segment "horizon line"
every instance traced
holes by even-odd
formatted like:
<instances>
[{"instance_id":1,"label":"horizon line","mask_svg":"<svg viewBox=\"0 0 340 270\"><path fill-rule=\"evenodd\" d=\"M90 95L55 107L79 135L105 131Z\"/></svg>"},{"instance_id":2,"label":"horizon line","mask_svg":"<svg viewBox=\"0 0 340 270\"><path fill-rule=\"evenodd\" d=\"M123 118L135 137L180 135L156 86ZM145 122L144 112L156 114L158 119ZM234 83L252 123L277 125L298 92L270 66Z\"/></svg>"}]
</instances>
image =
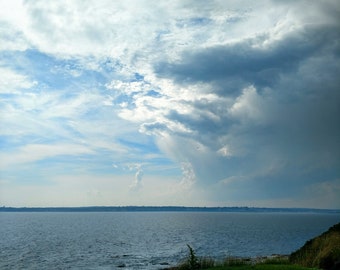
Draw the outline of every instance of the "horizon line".
<instances>
[{"instance_id":1,"label":"horizon line","mask_svg":"<svg viewBox=\"0 0 340 270\"><path fill-rule=\"evenodd\" d=\"M287 212L311 212L315 211L320 212L333 212L335 213L340 212L340 209L332 208L319 208L297 207L268 207L246 206L175 206L171 205L165 206L152 206L148 205L142 206L134 205L112 206L97 206L91 205L93 206L19 206L21 207L4 206L0 207L0 212L9 211L27 211L31 210L42 211L52 211L65 210L77 212L77 210L85 212L90 211L94 212L103 210L115 212L114 211L157 211L191 211L209 211L213 212L227 210L224 212L232 211L237 212L237 210L244 212L260 211Z\"/></svg>"}]
</instances>

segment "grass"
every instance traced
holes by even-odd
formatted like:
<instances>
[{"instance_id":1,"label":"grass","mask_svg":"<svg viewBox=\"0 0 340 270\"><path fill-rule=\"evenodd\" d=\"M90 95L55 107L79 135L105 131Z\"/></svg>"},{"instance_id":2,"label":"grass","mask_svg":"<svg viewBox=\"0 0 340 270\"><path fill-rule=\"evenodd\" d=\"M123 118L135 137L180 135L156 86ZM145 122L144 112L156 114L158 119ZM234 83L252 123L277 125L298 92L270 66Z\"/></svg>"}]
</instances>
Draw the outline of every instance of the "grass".
<instances>
[{"instance_id":1,"label":"grass","mask_svg":"<svg viewBox=\"0 0 340 270\"><path fill-rule=\"evenodd\" d=\"M213 262L213 265L206 267L202 265L195 269L218 270L306 270L317 269L315 268L310 268L291 264L288 260L288 258L282 259L268 259L262 262L258 263L254 263L248 260L241 259L237 259L229 259L221 264ZM185 270L190 268L182 268Z\"/></svg>"},{"instance_id":2,"label":"grass","mask_svg":"<svg viewBox=\"0 0 340 270\"><path fill-rule=\"evenodd\" d=\"M168 268L168 270L198 270L202 269L211 270L276 270L306 270L317 269L315 268L310 268L302 266L295 265L290 262L288 256L280 256L272 258L262 258L256 261L249 259L233 257L228 257L222 262L217 262L210 258L200 258L196 256L195 252L192 247L188 245L189 252L186 260L177 266L176 267Z\"/></svg>"},{"instance_id":3,"label":"grass","mask_svg":"<svg viewBox=\"0 0 340 270\"><path fill-rule=\"evenodd\" d=\"M207 268L207 270L276 270L274 269L281 270L309 270L313 268L308 268L290 264L288 258L286 257L279 257L277 258L273 258L265 259L265 260L258 263L253 263L252 261L243 259L231 259L233 260L228 259L223 265Z\"/></svg>"},{"instance_id":4,"label":"grass","mask_svg":"<svg viewBox=\"0 0 340 270\"><path fill-rule=\"evenodd\" d=\"M209 270L276 270L274 269L281 270L310 270L314 268L308 268L294 265L270 264L258 264L256 265L252 265L232 266L219 266L208 268L206 269Z\"/></svg>"},{"instance_id":5,"label":"grass","mask_svg":"<svg viewBox=\"0 0 340 270\"><path fill-rule=\"evenodd\" d=\"M176 267L169 268L168 270L198 270L202 269L213 270L276 270L292 270L329 269L340 269L340 222L319 236L307 241L305 245L298 250L294 252L289 256L280 256L272 258L260 258L257 260L246 259L230 257L220 264L209 258L198 258L195 253L192 247L188 244L189 253L186 261Z\"/></svg>"},{"instance_id":6,"label":"grass","mask_svg":"<svg viewBox=\"0 0 340 270\"><path fill-rule=\"evenodd\" d=\"M304 246L295 252L292 253L290 257L290 261L295 264L297 264L308 267L318 267L324 269L330 269L334 266L340 261L340 222L332 227L326 232L317 237L306 242ZM339 264L336 266L339 267Z\"/></svg>"},{"instance_id":7,"label":"grass","mask_svg":"<svg viewBox=\"0 0 340 270\"><path fill-rule=\"evenodd\" d=\"M244 262L246 263L239 263L237 266L236 264L230 265L219 265L215 263L215 266L205 267L196 268L196 269L217 270L306 270L317 269L315 268L309 268L296 265L293 265L288 262L284 264L280 262L276 263L270 263L262 262L264 263L252 264L248 263ZM178 268L171 268L174 270L185 270L189 269L191 270L191 268L187 268L185 267L187 266L183 265Z\"/></svg>"}]
</instances>

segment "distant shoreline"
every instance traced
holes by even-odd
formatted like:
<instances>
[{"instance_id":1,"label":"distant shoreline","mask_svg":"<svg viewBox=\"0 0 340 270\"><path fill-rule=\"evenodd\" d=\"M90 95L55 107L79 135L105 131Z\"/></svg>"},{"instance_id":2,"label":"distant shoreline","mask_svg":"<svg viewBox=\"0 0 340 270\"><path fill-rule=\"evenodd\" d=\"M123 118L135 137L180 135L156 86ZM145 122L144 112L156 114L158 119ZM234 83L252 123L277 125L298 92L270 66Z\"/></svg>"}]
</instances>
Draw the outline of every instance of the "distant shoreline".
<instances>
[{"instance_id":1,"label":"distant shoreline","mask_svg":"<svg viewBox=\"0 0 340 270\"><path fill-rule=\"evenodd\" d=\"M303 208L273 208L251 207L197 207L175 206L97 206L75 207L4 207L0 207L0 212L236 212L259 213L326 213L335 214L340 213L340 209L325 209Z\"/></svg>"}]
</instances>

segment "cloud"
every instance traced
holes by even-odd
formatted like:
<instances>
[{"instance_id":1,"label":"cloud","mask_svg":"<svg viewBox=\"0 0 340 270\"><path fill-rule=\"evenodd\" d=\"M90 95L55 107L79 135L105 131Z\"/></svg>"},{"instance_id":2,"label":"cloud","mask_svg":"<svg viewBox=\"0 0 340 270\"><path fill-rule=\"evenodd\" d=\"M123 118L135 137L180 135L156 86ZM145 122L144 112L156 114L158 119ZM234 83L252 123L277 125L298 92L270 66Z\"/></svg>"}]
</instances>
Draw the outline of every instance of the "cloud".
<instances>
[{"instance_id":1,"label":"cloud","mask_svg":"<svg viewBox=\"0 0 340 270\"><path fill-rule=\"evenodd\" d=\"M0 4L1 8L0 13L0 36L2 41L0 45L0 51L12 50L17 51L15 50L23 51L30 47L29 41L26 39L25 35L21 30L27 22L26 18L25 9L23 5L22 1L18 0L8 2L3 0Z\"/></svg>"},{"instance_id":2,"label":"cloud","mask_svg":"<svg viewBox=\"0 0 340 270\"><path fill-rule=\"evenodd\" d=\"M3 94L18 94L20 89L28 89L32 87L37 83L36 81L32 81L26 76L18 73L10 69L6 68L4 68L0 66L1 79L0 80L0 93Z\"/></svg>"},{"instance_id":3,"label":"cloud","mask_svg":"<svg viewBox=\"0 0 340 270\"><path fill-rule=\"evenodd\" d=\"M166 89L161 88L160 93L166 93L160 106L153 102L156 98L144 99L140 106L129 110L137 112L141 107L151 112L151 116L139 118L142 132L159 136L158 145L166 153L175 160L182 161L189 160L198 184L215 183L224 179L244 179L240 182L235 182L238 190L244 190L243 198L247 196L252 197L284 198L289 193L297 195L307 184L325 181L322 177L312 176L322 171L330 177L336 176L336 168L339 158L339 143L336 139L340 133L336 120L339 110L339 93L336 89L338 85L339 57L338 50L339 32L338 25L332 22L294 27L279 36L270 33L263 33L252 37L227 44L189 50L184 50L178 59L166 62L161 61L154 64L154 70L159 79L166 81ZM153 104L152 110L148 110L147 104ZM137 105L141 97L135 97ZM179 125L181 129L170 128ZM208 95L215 98L204 99ZM183 176L188 171L183 169ZM226 194L232 195L223 189Z\"/></svg>"},{"instance_id":4,"label":"cloud","mask_svg":"<svg viewBox=\"0 0 340 270\"><path fill-rule=\"evenodd\" d=\"M320 183L316 183L312 185L307 187L304 191L302 196L308 202L305 207L308 207L308 205L321 204L320 207L326 208L333 204L338 205L340 204L340 200L338 195L340 191L340 179L330 179Z\"/></svg>"},{"instance_id":5,"label":"cloud","mask_svg":"<svg viewBox=\"0 0 340 270\"><path fill-rule=\"evenodd\" d=\"M77 1L45 2L2 1L0 11L0 37L5 40L0 45L0 72L4 75L0 81L1 146L8 157L7 162L26 170L28 164L35 168L58 157L66 157L63 165L69 164L69 157L79 156L71 173L80 169L82 173L123 174L130 169L136 176L130 188L139 190L140 200L147 198L154 189L148 180L174 177L163 186L177 192L181 188L199 195L210 203L240 201L269 203L274 200L288 204L309 188L322 187L338 178L337 168L340 155L338 116L339 112L339 30L338 15L340 7L336 1L321 1L312 5L304 1L289 3L282 1L243 2L213 1L208 5L200 1L176 1L151 3L147 1L127 1L116 3L109 1ZM124 188L129 191L129 180L125 180ZM102 190L90 186L87 190L99 190L102 195ZM171 193L162 195L170 201ZM194 195L191 199L194 205L198 197ZM148 171L148 177L143 177L143 170ZM4 178L12 174L8 169ZM328 194L329 189L321 188ZM63 168L56 165L55 170Z\"/></svg>"},{"instance_id":6,"label":"cloud","mask_svg":"<svg viewBox=\"0 0 340 270\"><path fill-rule=\"evenodd\" d=\"M256 88L252 86L249 87L244 89L243 90L242 94L235 99L234 104L230 107L228 111L231 117L236 119L241 122L247 122L248 125L254 123L258 124L265 121L266 117L266 112L262 110L265 104L265 99L258 94Z\"/></svg>"},{"instance_id":7,"label":"cloud","mask_svg":"<svg viewBox=\"0 0 340 270\"><path fill-rule=\"evenodd\" d=\"M196 178L195 173L192 166L189 162L182 162L181 165L182 172L183 176L182 180L180 184L185 189L189 189L195 182Z\"/></svg>"},{"instance_id":8,"label":"cloud","mask_svg":"<svg viewBox=\"0 0 340 270\"><path fill-rule=\"evenodd\" d=\"M320 51L329 51L336 54L336 41L339 37L337 33L339 29L338 25L324 26L307 26L301 29L296 29L277 40L268 42L270 44L263 45L271 38L266 35L224 45L219 45L197 50L183 51L180 62L170 63L164 63L160 62L155 65L155 71L159 76L172 78L177 83L189 84L199 82L197 81L214 83L224 95L236 93L243 87L247 85L252 84L258 87L270 87L280 79L280 75L288 73L294 73L298 68L300 63L316 54L320 54ZM326 40L330 42L323 42Z\"/></svg>"},{"instance_id":9,"label":"cloud","mask_svg":"<svg viewBox=\"0 0 340 270\"><path fill-rule=\"evenodd\" d=\"M11 165L16 164L16 165L24 163L30 163L48 158L54 158L52 157L67 155L74 156L86 154L91 154L94 152L85 146L81 145L63 144L57 144L53 145L49 144L44 145L42 144L28 144L23 147L12 152L2 153L1 158L1 167L4 168Z\"/></svg>"},{"instance_id":10,"label":"cloud","mask_svg":"<svg viewBox=\"0 0 340 270\"><path fill-rule=\"evenodd\" d=\"M130 190L133 191L137 191L142 188L143 184L142 182L143 174L144 174L142 169L141 166L142 165L138 165L136 169L137 170L135 174L135 178L133 183L130 186Z\"/></svg>"}]
</instances>

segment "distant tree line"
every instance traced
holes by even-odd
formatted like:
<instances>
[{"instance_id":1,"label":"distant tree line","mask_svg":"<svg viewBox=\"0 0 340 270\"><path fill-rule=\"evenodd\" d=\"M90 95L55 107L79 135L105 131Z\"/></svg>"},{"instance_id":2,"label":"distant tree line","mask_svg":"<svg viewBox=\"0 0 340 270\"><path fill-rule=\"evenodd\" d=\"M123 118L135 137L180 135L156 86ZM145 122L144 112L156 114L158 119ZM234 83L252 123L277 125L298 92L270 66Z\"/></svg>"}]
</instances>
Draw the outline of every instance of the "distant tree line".
<instances>
[{"instance_id":1,"label":"distant tree line","mask_svg":"<svg viewBox=\"0 0 340 270\"><path fill-rule=\"evenodd\" d=\"M8 207L4 206L0 208L0 212L299 212L334 213L340 213L340 209L323 209L301 208L270 208L248 207L197 207L175 206L98 206L76 207Z\"/></svg>"}]
</instances>

